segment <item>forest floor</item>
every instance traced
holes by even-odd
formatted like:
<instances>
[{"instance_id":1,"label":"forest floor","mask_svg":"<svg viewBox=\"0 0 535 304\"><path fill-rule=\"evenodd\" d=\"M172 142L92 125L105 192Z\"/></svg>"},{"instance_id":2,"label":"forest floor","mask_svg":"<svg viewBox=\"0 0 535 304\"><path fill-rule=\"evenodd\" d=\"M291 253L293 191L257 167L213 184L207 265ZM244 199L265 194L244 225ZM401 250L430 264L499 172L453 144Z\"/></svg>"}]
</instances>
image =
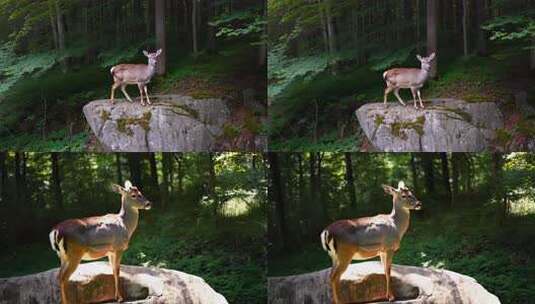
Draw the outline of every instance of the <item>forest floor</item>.
<instances>
[{"instance_id":1,"label":"forest floor","mask_svg":"<svg viewBox=\"0 0 535 304\"><path fill-rule=\"evenodd\" d=\"M199 214L197 209L182 206L158 212L154 209L141 215L141 221L127 251L123 257L122 264L159 267L178 270L201 277L218 292L225 296L229 303L266 303L265 276L265 259L264 240L265 216L257 209L248 214L215 219ZM59 266L59 260L48 244L46 236L43 234L43 242L20 246L0 254L0 277L19 276L48 270Z\"/></svg>"},{"instance_id":2,"label":"forest floor","mask_svg":"<svg viewBox=\"0 0 535 304\"><path fill-rule=\"evenodd\" d=\"M89 128L82 113L82 107L91 100L109 98L111 79L107 69L96 65L74 67L64 75L57 67L36 78L28 77L20 81L11 89L0 105L0 115L3 119L0 129L0 147L13 150L50 151L99 151L100 147ZM150 94L181 94L199 98L215 97L228 100L231 108L231 117L232 127L239 131L246 129L256 135L262 132L261 128L266 114L265 103L265 71L256 65L257 52L250 46L242 43L227 46L215 54L202 53L196 58L189 55L168 58L167 74L154 79L149 88ZM243 103L243 96L246 89L252 90L253 98L259 103L253 105ZM130 86L126 89L131 96L138 96L137 88Z\"/></svg>"},{"instance_id":3,"label":"forest floor","mask_svg":"<svg viewBox=\"0 0 535 304\"><path fill-rule=\"evenodd\" d=\"M291 127L283 129L280 134L273 134L269 144L273 151L359 151L366 150L367 142L354 114L355 110L366 102L383 102L384 85L380 73L370 71L368 66L356 68L349 66L339 70L334 74L330 72L324 72L312 80L295 85L289 90L284 103L307 104L299 112L299 121L293 122ZM422 90L423 98L457 98L472 102L492 101L498 103L506 119L506 128L499 131L495 150L510 150L512 141L519 141L521 145L526 137L534 136L535 122L533 118L525 119L515 107L514 94L521 92L526 92L530 106L535 108L535 74L529 71L526 63L527 59L514 53L510 54L506 49L487 57L472 56L467 58L449 57L445 53L439 60L439 79L430 81ZM401 90L401 95L404 100L411 100L410 90ZM390 96L390 102L394 102L394 97ZM314 113L315 103L318 113ZM518 125L515 129L510 125ZM287 117L283 119L293 120Z\"/></svg>"},{"instance_id":4,"label":"forest floor","mask_svg":"<svg viewBox=\"0 0 535 304\"><path fill-rule=\"evenodd\" d=\"M473 277L488 290L499 297L502 303L526 303L526 299L534 299L535 289L532 284L535 280L535 247L529 245L535 236L535 210L511 215L502 221L488 206L478 208L460 207L447 211L441 211L439 216L422 213L412 215L411 225L402 242L401 247L394 257L395 264L440 268L458 272ZM268 276L280 276L304 273L325 269L331 266L330 257L322 250L319 240L312 240L297 251L280 256L272 256L268 262ZM460 201L459 206L464 204Z\"/></svg>"}]
</instances>

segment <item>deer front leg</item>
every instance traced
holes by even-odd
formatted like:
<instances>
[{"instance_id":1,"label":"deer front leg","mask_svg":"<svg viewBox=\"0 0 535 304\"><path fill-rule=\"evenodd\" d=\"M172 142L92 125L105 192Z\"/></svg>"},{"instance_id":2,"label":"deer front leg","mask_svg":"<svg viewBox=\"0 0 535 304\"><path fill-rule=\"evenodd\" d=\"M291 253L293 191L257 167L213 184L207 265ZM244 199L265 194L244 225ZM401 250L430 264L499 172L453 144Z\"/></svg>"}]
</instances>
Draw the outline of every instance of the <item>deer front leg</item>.
<instances>
[{"instance_id":1,"label":"deer front leg","mask_svg":"<svg viewBox=\"0 0 535 304\"><path fill-rule=\"evenodd\" d=\"M384 104L388 103L387 102L388 95L392 92L393 89L392 88L387 86L385 89L384 96Z\"/></svg>"},{"instance_id":2,"label":"deer front leg","mask_svg":"<svg viewBox=\"0 0 535 304\"><path fill-rule=\"evenodd\" d=\"M401 89L397 88L394 91L395 96L396 96L400 103L404 106L406 105L402 99L399 94L399 90Z\"/></svg>"},{"instance_id":3,"label":"deer front leg","mask_svg":"<svg viewBox=\"0 0 535 304\"><path fill-rule=\"evenodd\" d=\"M417 103L417 90L415 88L411 88L411 92L413 96L413 101L414 107L417 109L418 108Z\"/></svg>"},{"instance_id":4,"label":"deer front leg","mask_svg":"<svg viewBox=\"0 0 535 304\"><path fill-rule=\"evenodd\" d=\"M124 85L121 85L121 90L126 98L128 99L128 101L132 102L132 100L128 94L127 93L125 89L126 85L122 84Z\"/></svg>"},{"instance_id":5,"label":"deer front leg","mask_svg":"<svg viewBox=\"0 0 535 304\"><path fill-rule=\"evenodd\" d=\"M395 297L391 286L391 267L393 255L393 251L385 251L387 252L382 252L380 255L382 264L383 264L385 274L386 282L386 298L390 301L394 301Z\"/></svg>"},{"instance_id":6,"label":"deer front leg","mask_svg":"<svg viewBox=\"0 0 535 304\"><path fill-rule=\"evenodd\" d=\"M116 89L119 85L116 83L115 82L112 86L111 90L111 94L110 98L111 104L114 104L114 93Z\"/></svg>"},{"instance_id":7,"label":"deer front leg","mask_svg":"<svg viewBox=\"0 0 535 304\"><path fill-rule=\"evenodd\" d=\"M141 104L142 105L144 105L143 90L143 86L142 84L138 84L138 88L140 92Z\"/></svg>"},{"instance_id":8,"label":"deer front leg","mask_svg":"<svg viewBox=\"0 0 535 304\"><path fill-rule=\"evenodd\" d=\"M421 108L423 109L425 108L421 98L421 93L419 88L417 91L417 92Z\"/></svg>"},{"instance_id":9,"label":"deer front leg","mask_svg":"<svg viewBox=\"0 0 535 304\"><path fill-rule=\"evenodd\" d=\"M121 290L120 285L120 263L122 255L122 251L116 251L118 252L110 253L108 256L109 261L112 268L114 278L115 292L115 299L119 302L123 302L123 297L120 290Z\"/></svg>"},{"instance_id":10,"label":"deer front leg","mask_svg":"<svg viewBox=\"0 0 535 304\"><path fill-rule=\"evenodd\" d=\"M147 85L144 86L145 95L147 99L147 102L150 106L151 104L149 97L148 91L147 89Z\"/></svg>"}]
</instances>

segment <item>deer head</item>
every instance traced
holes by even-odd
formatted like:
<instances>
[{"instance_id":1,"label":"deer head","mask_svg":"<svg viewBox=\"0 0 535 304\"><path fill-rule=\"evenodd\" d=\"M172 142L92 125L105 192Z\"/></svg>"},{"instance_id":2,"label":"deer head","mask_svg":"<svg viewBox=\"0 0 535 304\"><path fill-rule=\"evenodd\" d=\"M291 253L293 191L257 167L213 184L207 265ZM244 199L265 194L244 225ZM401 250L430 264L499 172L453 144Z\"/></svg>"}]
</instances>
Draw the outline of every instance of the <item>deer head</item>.
<instances>
[{"instance_id":1,"label":"deer head","mask_svg":"<svg viewBox=\"0 0 535 304\"><path fill-rule=\"evenodd\" d=\"M429 71L431 62L435 59L436 55L437 54L433 53L427 57L422 57L419 55L416 56L419 61L421 62L421 66L422 70Z\"/></svg>"},{"instance_id":2,"label":"deer head","mask_svg":"<svg viewBox=\"0 0 535 304\"><path fill-rule=\"evenodd\" d=\"M387 185L383 185L383 188L386 194L392 195L394 204L395 206L410 210L419 210L423 207L421 203L405 185L404 181L399 181L397 189Z\"/></svg>"},{"instance_id":3,"label":"deer head","mask_svg":"<svg viewBox=\"0 0 535 304\"><path fill-rule=\"evenodd\" d=\"M148 51L143 50L143 54L147 57L148 57L148 64L151 66L155 66L157 61L158 60L156 58L161 54L162 50L163 49L158 49L156 52L152 53L146 52Z\"/></svg>"},{"instance_id":4,"label":"deer head","mask_svg":"<svg viewBox=\"0 0 535 304\"><path fill-rule=\"evenodd\" d=\"M142 194L137 187L133 186L131 182L127 180L122 188L120 185L114 184L112 186L112 190L117 193L121 194L123 203L125 207L130 207L136 209L142 209L147 210L151 209L151 202L147 199Z\"/></svg>"}]
</instances>

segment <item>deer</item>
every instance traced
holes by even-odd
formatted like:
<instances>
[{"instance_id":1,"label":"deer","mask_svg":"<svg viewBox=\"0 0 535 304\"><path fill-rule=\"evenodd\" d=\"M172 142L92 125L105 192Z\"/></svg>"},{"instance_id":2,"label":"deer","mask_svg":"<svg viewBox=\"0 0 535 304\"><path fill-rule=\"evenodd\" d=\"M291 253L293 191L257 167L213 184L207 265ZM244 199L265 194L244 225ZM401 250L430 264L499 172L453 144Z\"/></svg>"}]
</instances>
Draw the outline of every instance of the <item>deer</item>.
<instances>
[{"instance_id":1,"label":"deer","mask_svg":"<svg viewBox=\"0 0 535 304\"><path fill-rule=\"evenodd\" d=\"M387 86L384 92L384 104L386 105L388 96L390 92L394 91L394 94L402 105L406 106L399 94L399 90L402 88L406 89L410 89L412 94L415 108L418 109L416 98L418 97L421 109L423 109L424 105L422 101L420 89L423 87L429 76L429 72L431 67L431 63L435 58L435 53L433 53L427 57L416 56L421 63L421 69L413 68L396 68L388 70L383 73L383 78L385 81Z\"/></svg>"},{"instance_id":2,"label":"deer","mask_svg":"<svg viewBox=\"0 0 535 304\"><path fill-rule=\"evenodd\" d=\"M386 194L392 195L393 201L393 207L390 214L381 214L371 217L365 217L354 219L339 220L331 224L320 233L322 248L328 253L332 261L332 266L329 279L334 304L340 304L339 289L340 279L352 260L365 260L379 256L384 269L386 280L386 292L385 299L392 302L395 298L391 285L391 267L394 253L400 248L401 241L409 226L410 210L421 210L422 204L405 185L403 181L399 181L397 189L387 185L382 186Z\"/></svg>"},{"instance_id":3,"label":"deer","mask_svg":"<svg viewBox=\"0 0 535 304\"><path fill-rule=\"evenodd\" d=\"M114 93L117 88L121 86L121 90L128 101L132 102L132 100L124 88L128 85L137 84L140 94L141 104L145 105L143 97L143 92L145 93L147 104L151 104L148 94L147 85L151 80L155 73L156 69L157 57L163 52L159 48L156 52L152 53L143 50L143 54L148 58L148 64L120 64L112 67L110 70L114 82L111 89L111 94L110 98L111 104L114 104Z\"/></svg>"},{"instance_id":4,"label":"deer","mask_svg":"<svg viewBox=\"0 0 535 304\"><path fill-rule=\"evenodd\" d=\"M115 289L115 299L119 302L124 301L119 286L121 256L128 248L130 240L138 224L139 210L150 210L152 203L144 197L140 190L129 181L125 181L124 187L112 183L111 190L121 195L121 208L119 213L78 219L68 219L56 225L49 234L49 238L52 249L56 252L61 262L58 278L61 294L61 304L67 304L66 286L70 277L74 272L82 260L96 260L104 257L108 258L113 273Z\"/></svg>"}]
</instances>

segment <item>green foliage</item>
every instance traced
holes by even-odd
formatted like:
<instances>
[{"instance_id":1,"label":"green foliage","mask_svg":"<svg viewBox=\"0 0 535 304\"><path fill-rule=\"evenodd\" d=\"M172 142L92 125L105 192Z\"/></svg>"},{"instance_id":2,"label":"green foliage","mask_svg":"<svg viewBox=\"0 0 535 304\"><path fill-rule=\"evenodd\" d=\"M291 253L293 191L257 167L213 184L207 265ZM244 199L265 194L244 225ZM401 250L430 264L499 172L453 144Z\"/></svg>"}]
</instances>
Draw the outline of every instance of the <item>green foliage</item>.
<instances>
[{"instance_id":1,"label":"green foliage","mask_svg":"<svg viewBox=\"0 0 535 304\"><path fill-rule=\"evenodd\" d=\"M393 52L378 54L374 55L370 58L371 64L370 69L374 71L382 72L390 68L396 64L401 64L407 61L407 60L417 46L410 46L405 48L400 49Z\"/></svg>"},{"instance_id":2,"label":"green foliage","mask_svg":"<svg viewBox=\"0 0 535 304\"><path fill-rule=\"evenodd\" d=\"M257 36L263 32L266 22L260 11L255 9L256 10L250 10L236 11L229 14L224 14L216 17L209 25L217 28L216 37L227 38L238 38L253 35L257 35Z\"/></svg>"},{"instance_id":3,"label":"green foliage","mask_svg":"<svg viewBox=\"0 0 535 304\"><path fill-rule=\"evenodd\" d=\"M490 21L485 25L482 28L492 33L491 40L505 41L524 40L530 40L535 38L535 20L530 15L519 15L499 16ZM532 46L527 48L534 48Z\"/></svg>"},{"instance_id":4,"label":"green foliage","mask_svg":"<svg viewBox=\"0 0 535 304\"><path fill-rule=\"evenodd\" d=\"M66 152L82 152L86 150L86 145L89 138L89 134L84 132L69 136L68 129L61 129L48 134L44 140L41 136L34 134L17 134L10 136L0 138L0 145L4 150L18 151L25 150L29 151Z\"/></svg>"}]
</instances>

